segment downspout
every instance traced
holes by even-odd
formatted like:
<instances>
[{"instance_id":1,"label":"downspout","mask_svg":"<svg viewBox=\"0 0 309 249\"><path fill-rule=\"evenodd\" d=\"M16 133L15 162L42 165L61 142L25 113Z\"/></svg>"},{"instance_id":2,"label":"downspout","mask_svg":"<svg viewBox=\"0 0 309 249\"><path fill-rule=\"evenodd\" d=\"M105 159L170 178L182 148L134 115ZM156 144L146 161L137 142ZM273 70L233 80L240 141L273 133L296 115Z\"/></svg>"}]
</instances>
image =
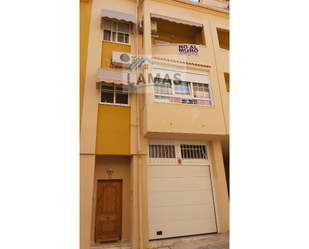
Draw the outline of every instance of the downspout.
<instances>
[{"instance_id":1,"label":"downspout","mask_svg":"<svg viewBox=\"0 0 309 249\"><path fill-rule=\"evenodd\" d=\"M142 175L141 165L142 167L141 160L141 153L140 132L140 125L139 98L137 91L136 92L136 100L137 120L137 134L138 154L138 193L139 219L139 249L143 249L143 235L142 214L142 185L141 187L142 182L142 178L141 173ZM138 22L137 20L136 29L136 59L138 59ZM138 19L138 8L141 1L137 0L136 9L136 16ZM138 79L138 67L136 70L137 77Z\"/></svg>"},{"instance_id":2,"label":"downspout","mask_svg":"<svg viewBox=\"0 0 309 249\"><path fill-rule=\"evenodd\" d=\"M139 121L140 123L139 112L139 100L138 93L136 93L137 113L137 128L138 150L138 185L139 195L138 193L139 199L139 233L140 245L140 249L143 249L143 234L142 215L142 186L141 188L142 182L142 173L141 166L142 168L141 159L141 152L140 133L140 128Z\"/></svg>"}]
</instances>

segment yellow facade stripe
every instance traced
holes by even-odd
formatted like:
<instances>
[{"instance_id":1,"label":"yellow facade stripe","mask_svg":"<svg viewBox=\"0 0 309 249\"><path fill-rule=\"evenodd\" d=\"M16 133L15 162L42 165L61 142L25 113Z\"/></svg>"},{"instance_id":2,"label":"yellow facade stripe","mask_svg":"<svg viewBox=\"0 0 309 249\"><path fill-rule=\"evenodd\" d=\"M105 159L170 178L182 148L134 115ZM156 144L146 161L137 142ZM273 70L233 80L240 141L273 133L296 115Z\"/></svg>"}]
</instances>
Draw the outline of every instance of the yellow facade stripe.
<instances>
[{"instance_id":1,"label":"yellow facade stripe","mask_svg":"<svg viewBox=\"0 0 309 249\"><path fill-rule=\"evenodd\" d=\"M80 4L80 128L81 126L82 112L83 106L84 90L85 80L86 66L87 60L88 44L90 21L92 2L87 3L81 1Z\"/></svg>"},{"instance_id":2,"label":"yellow facade stripe","mask_svg":"<svg viewBox=\"0 0 309 249\"><path fill-rule=\"evenodd\" d=\"M118 106L106 105L100 104L98 112L97 132L96 145L96 154L119 154L130 155L130 116L131 108L129 107Z\"/></svg>"}]
</instances>

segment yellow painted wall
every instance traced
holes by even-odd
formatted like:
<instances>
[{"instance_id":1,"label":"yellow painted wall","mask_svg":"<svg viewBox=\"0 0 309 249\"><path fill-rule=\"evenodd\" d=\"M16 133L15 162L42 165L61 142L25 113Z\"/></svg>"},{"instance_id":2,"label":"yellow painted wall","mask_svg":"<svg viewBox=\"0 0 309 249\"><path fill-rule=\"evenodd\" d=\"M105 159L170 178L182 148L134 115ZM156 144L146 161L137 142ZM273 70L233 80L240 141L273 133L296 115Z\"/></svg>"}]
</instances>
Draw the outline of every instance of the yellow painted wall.
<instances>
[{"instance_id":1,"label":"yellow painted wall","mask_svg":"<svg viewBox=\"0 0 309 249\"><path fill-rule=\"evenodd\" d=\"M96 154L130 154L130 107L114 106L110 105L106 105L100 104L98 112L97 132L96 145Z\"/></svg>"},{"instance_id":2,"label":"yellow painted wall","mask_svg":"<svg viewBox=\"0 0 309 249\"><path fill-rule=\"evenodd\" d=\"M92 1L88 1L90 2L80 2L80 125L81 127L82 109L83 105L84 89L85 81L86 65L87 61L88 41L89 35L90 17L91 13Z\"/></svg>"},{"instance_id":3,"label":"yellow painted wall","mask_svg":"<svg viewBox=\"0 0 309 249\"><path fill-rule=\"evenodd\" d=\"M210 142L211 161L212 165L213 182L214 192L215 205L217 221L218 231L219 233L223 233L229 230L229 202L226 175L222 153L222 148L220 140L215 140Z\"/></svg>"},{"instance_id":4,"label":"yellow painted wall","mask_svg":"<svg viewBox=\"0 0 309 249\"><path fill-rule=\"evenodd\" d=\"M110 68L110 64L112 57L112 52L115 51L129 53L131 53L131 46L129 45L120 44L104 41L102 41L102 49L101 64L101 68L102 68L113 69L111 68ZM118 70L122 70L122 68L121 67L117 67L114 69ZM130 35L132 35L131 33ZM131 39L132 41L132 38Z\"/></svg>"},{"instance_id":5,"label":"yellow painted wall","mask_svg":"<svg viewBox=\"0 0 309 249\"><path fill-rule=\"evenodd\" d=\"M97 184L98 180L104 180L108 179L107 170L111 167L114 172L111 179L122 179L123 181L122 211L122 239L130 239L131 235L131 204L130 197L131 193L130 166L131 158L128 156L97 156L96 159L95 173L94 174L93 195L96 196L97 192ZM92 208L91 227L91 235L90 240L94 242L95 230L95 216L96 202L93 202Z\"/></svg>"}]
</instances>

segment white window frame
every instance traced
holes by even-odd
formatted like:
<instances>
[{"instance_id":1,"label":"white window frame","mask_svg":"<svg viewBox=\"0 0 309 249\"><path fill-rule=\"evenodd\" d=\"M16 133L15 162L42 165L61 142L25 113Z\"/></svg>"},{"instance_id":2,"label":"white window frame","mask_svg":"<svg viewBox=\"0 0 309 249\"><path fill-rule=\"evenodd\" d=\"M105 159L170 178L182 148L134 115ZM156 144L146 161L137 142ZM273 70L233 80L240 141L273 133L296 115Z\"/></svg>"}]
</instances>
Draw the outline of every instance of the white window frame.
<instances>
[{"instance_id":1,"label":"white window frame","mask_svg":"<svg viewBox=\"0 0 309 249\"><path fill-rule=\"evenodd\" d=\"M100 104L116 106L130 106L130 96L129 91L127 92L128 96L128 104L122 104L116 103L116 85L118 84L112 83L106 83L109 84L114 86L113 91L113 102L115 103L110 103L102 102L101 100L101 96L103 89L102 90L102 85L103 85L101 81L100 87L99 101L99 105ZM123 85L125 84L120 84Z\"/></svg>"},{"instance_id":2,"label":"white window frame","mask_svg":"<svg viewBox=\"0 0 309 249\"><path fill-rule=\"evenodd\" d=\"M105 41L114 43L127 45L131 45L131 37L130 33L131 27L131 23L119 21L118 20L114 20L106 18L103 21L103 29L102 40ZM122 23L130 25L129 26L129 31L128 33L124 32L119 32L120 33L128 34L129 36L129 43L114 41L112 41L112 36L113 32L117 33L116 34L116 40L118 40L118 28L118 23ZM112 29L108 31L111 31L110 40L108 41L109 40L104 40L104 30L108 30L106 29L104 29L104 22L107 20L112 22L111 28ZM113 22L115 22L116 23L117 31L114 31L113 30Z\"/></svg>"},{"instance_id":3,"label":"white window frame","mask_svg":"<svg viewBox=\"0 0 309 249\"><path fill-rule=\"evenodd\" d=\"M214 107L213 101L211 88L211 84L210 83L198 82L187 81L185 82L189 82L188 88L189 86L189 95L176 94L175 92L174 81L176 81L171 79L171 81L172 95L158 94L154 92L154 101L157 102L167 103L174 104L180 104L184 105L184 104L197 106ZM171 98L178 98L190 100L201 100L210 101L211 105L197 105L199 104L176 103L170 102L165 99L156 99L155 96L161 96ZM194 97L193 83L208 85L210 99L202 98L198 98Z\"/></svg>"}]
</instances>

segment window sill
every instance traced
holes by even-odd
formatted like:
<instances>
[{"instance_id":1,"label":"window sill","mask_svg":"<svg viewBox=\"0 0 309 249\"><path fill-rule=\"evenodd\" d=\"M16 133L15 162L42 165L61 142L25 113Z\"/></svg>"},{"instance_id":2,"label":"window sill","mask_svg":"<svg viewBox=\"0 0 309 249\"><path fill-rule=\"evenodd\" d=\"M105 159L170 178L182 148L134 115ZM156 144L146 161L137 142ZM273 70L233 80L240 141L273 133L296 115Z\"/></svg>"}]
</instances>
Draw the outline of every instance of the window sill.
<instances>
[{"instance_id":1,"label":"window sill","mask_svg":"<svg viewBox=\"0 0 309 249\"><path fill-rule=\"evenodd\" d=\"M132 45L129 43L125 43L115 42L103 40L101 41L106 42L114 44L118 44L130 46Z\"/></svg>"},{"instance_id":2,"label":"window sill","mask_svg":"<svg viewBox=\"0 0 309 249\"><path fill-rule=\"evenodd\" d=\"M213 108L215 106L213 105L203 105L197 104L191 103L193 104L187 103L183 103L171 102L168 100L160 100L154 99L155 104L156 103L169 104L173 104L185 106L194 106L205 107L209 107Z\"/></svg>"},{"instance_id":3,"label":"window sill","mask_svg":"<svg viewBox=\"0 0 309 249\"><path fill-rule=\"evenodd\" d=\"M225 51L229 52L229 50L221 48L219 49Z\"/></svg>"},{"instance_id":4,"label":"window sill","mask_svg":"<svg viewBox=\"0 0 309 249\"><path fill-rule=\"evenodd\" d=\"M104 105L115 106L130 107L130 105L128 104L117 104L109 103L99 102L100 105Z\"/></svg>"},{"instance_id":5,"label":"window sill","mask_svg":"<svg viewBox=\"0 0 309 249\"><path fill-rule=\"evenodd\" d=\"M170 44L162 44L152 45L152 47L163 46L174 46L179 45L188 44L190 43L172 43ZM197 44L193 44L191 45L196 45L200 47L207 47L204 45Z\"/></svg>"}]
</instances>

